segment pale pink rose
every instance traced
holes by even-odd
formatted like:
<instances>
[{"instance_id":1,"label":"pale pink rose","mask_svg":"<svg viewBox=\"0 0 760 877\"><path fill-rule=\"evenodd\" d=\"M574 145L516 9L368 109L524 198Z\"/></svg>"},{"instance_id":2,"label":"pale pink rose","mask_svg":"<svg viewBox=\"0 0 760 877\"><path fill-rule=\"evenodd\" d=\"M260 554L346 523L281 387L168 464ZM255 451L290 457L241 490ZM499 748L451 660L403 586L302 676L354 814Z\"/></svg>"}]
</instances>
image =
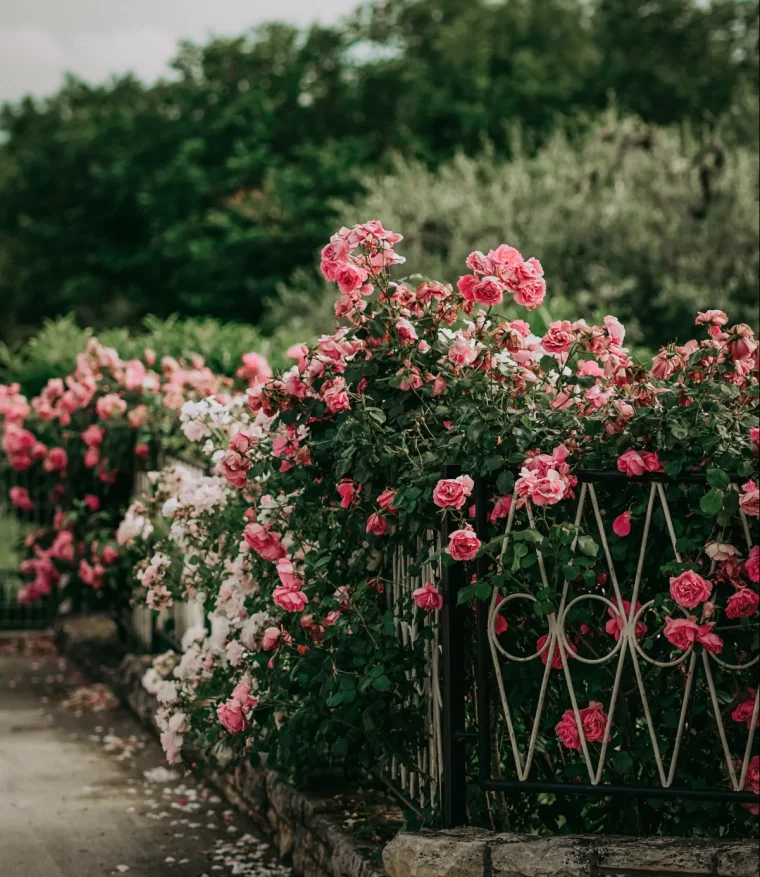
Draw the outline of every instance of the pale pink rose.
<instances>
[{"instance_id":1,"label":"pale pink rose","mask_svg":"<svg viewBox=\"0 0 760 877\"><path fill-rule=\"evenodd\" d=\"M410 344L419 339L413 324L408 319L400 317L396 321L396 327L400 340L404 343Z\"/></svg>"},{"instance_id":2,"label":"pale pink rose","mask_svg":"<svg viewBox=\"0 0 760 877\"><path fill-rule=\"evenodd\" d=\"M299 584L292 586L278 585L273 592L273 602L287 612L301 612L309 601L307 595L299 589Z\"/></svg>"},{"instance_id":3,"label":"pale pink rose","mask_svg":"<svg viewBox=\"0 0 760 877\"><path fill-rule=\"evenodd\" d=\"M240 682L233 690L231 697L239 703L244 710L254 709L258 704L258 698L251 695L251 687L249 683L245 682Z\"/></svg>"},{"instance_id":4,"label":"pale pink rose","mask_svg":"<svg viewBox=\"0 0 760 877\"><path fill-rule=\"evenodd\" d=\"M19 486L14 486L9 489L9 498L12 503L22 511L29 511L33 509L34 505L27 489Z\"/></svg>"},{"instance_id":5,"label":"pale pink rose","mask_svg":"<svg viewBox=\"0 0 760 877\"><path fill-rule=\"evenodd\" d=\"M181 761L181 747L183 740L183 736L171 730L166 730L160 733L160 743L165 754L167 763L171 765Z\"/></svg>"},{"instance_id":6,"label":"pale pink rose","mask_svg":"<svg viewBox=\"0 0 760 877\"><path fill-rule=\"evenodd\" d=\"M612 527L614 533L621 538L629 535L631 531L631 515L630 511L625 511L614 520Z\"/></svg>"},{"instance_id":7,"label":"pale pink rose","mask_svg":"<svg viewBox=\"0 0 760 877\"><path fill-rule=\"evenodd\" d=\"M338 413L346 410L350 410L350 403L346 389L345 381L342 379L337 379L323 385L321 394L327 408L333 413Z\"/></svg>"},{"instance_id":8,"label":"pale pink rose","mask_svg":"<svg viewBox=\"0 0 760 877\"><path fill-rule=\"evenodd\" d=\"M140 404L128 413L128 420L130 425L133 429L137 429L145 424L148 416L148 409L146 405Z\"/></svg>"},{"instance_id":9,"label":"pale pink rose","mask_svg":"<svg viewBox=\"0 0 760 877\"><path fill-rule=\"evenodd\" d=\"M435 586L432 582L426 582L425 585L415 590L412 595L415 602L420 608L427 612L441 609L443 605L443 598Z\"/></svg>"},{"instance_id":10,"label":"pale pink rose","mask_svg":"<svg viewBox=\"0 0 760 877\"><path fill-rule=\"evenodd\" d=\"M451 533L446 551L454 560L461 561L467 561L473 559L477 554L481 546L481 542L471 528L467 527Z\"/></svg>"},{"instance_id":11,"label":"pale pink rose","mask_svg":"<svg viewBox=\"0 0 760 877\"><path fill-rule=\"evenodd\" d=\"M292 639L284 628L271 626L265 629L262 638L262 650L267 651L279 648L283 645L291 645Z\"/></svg>"},{"instance_id":12,"label":"pale pink rose","mask_svg":"<svg viewBox=\"0 0 760 877\"><path fill-rule=\"evenodd\" d=\"M687 608L694 608L708 599L712 592L712 583L693 571L688 570L678 576L670 578L670 594L673 600L681 606Z\"/></svg>"},{"instance_id":13,"label":"pale pink rose","mask_svg":"<svg viewBox=\"0 0 760 877\"><path fill-rule=\"evenodd\" d=\"M751 581L756 583L760 582L760 546L754 545L751 550L748 558L744 565L748 577Z\"/></svg>"},{"instance_id":14,"label":"pale pink rose","mask_svg":"<svg viewBox=\"0 0 760 877\"><path fill-rule=\"evenodd\" d=\"M623 344L626 332L625 328L616 317L610 315L606 315L603 320L604 325L608 332L612 343L619 346Z\"/></svg>"},{"instance_id":15,"label":"pale pink rose","mask_svg":"<svg viewBox=\"0 0 760 877\"><path fill-rule=\"evenodd\" d=\"M362 485L357 486L353 480L348 478L343 478L336 488L341 498L340 504L342 508L347 509L351 507Z\"/></svg>"},{"instance_id":16,"label":"pale pink rose","mask_svg":"<svg viewBox=\"0 0 760 877\"><path fill-rule=\"evenodd\" d=\"M706 554L713 560L717 562L722 562L735 559L740 556L740 552L733 545L711 541L706 545L705 550Z\"/></svg>"},{"instance_id":17,"label":"pale pink rose","mask_svg":"<svg viewBox=\"0 0 760 877\"><path fill-rule=\"evenodd\" d=\"M748 515L754 517L760 517L760 493L757 484L754 480L750 480L742 486L742 491L739 502L742 510Z\"/></svg>"},{"instance_id":18,"label":"pale pink rose","mask_svg":"<svg viewBox=\"0 0 760 877\"><path fill-rule=\"evenodd\" d=\"M548 353L555 354L561 354L567 352L570 348L575 340L575 334L572 328L572 324L567 321L558 321L551 324L547 332L542 339L541 343L543 347Z\"/></svg>"},{"instance_id":19,"label":"pale pink rose","mask_svg":"<svg viewBox=\"0 0 760 877\"><path fill-rule=\"evenodd\" d=\"M607 622L605 629L608 634L614 636L617 642L619 640L625 626L625 621L628 617L630 613L631 605L630 601L623 600L624 618L617 609L609 608L608 613L611 620ZM639 620L636 624L635 633L637 639L640 639L646 635L648 626ZM638 613L642 607L641 601L637 601L636 608L636 613Z\"/></svg>"},{"instance_id":20,"label":"pale pink rose","mask_svg":"<svg viewBox=\"0 0 760 877\"><path fill-rule=\"evenodd\" d=\"M96 404L96 412L99 418L106 420L110 419L117 415L126 413L127 405L125 400L115 394L108 394L99 398Z\"/></svg>"},{"instance_id":21,"label":"pale pink rose","mask_svg":"<svg viewBox=\"0 0 760 877\"><path fill-rule=\"evenodd\" d=\"M302 579L296 575L294 564L289 558L282 558L277 561L276 567L278 576L283 586L287 588L293 588L297 589L303 585Z\"/></svg>"},{"instance_id":22,"label":"pale pink rose","mask_svg":"<svg viewBox=\"0 0 760 877\"><path fill-rule=\"evenodd\" d=\"M543 477L537 470L531 470L526 467L521 470L521 476L515 484L515 489L518 495L522 497L528 496L534 504L539 506L555 504L563 500L569 485L556 469L548 469Z\"/></svg>"},{"instance_id":23,"label":"pale pink rose","mask_svg":"<svg viewBox=\"0 0 760 877\"><path fill-rule=\"evenodd\" d=\"M253 521L246 526L243 533L245 541L250 548L266 560L276 561L286 555L286 550L281 544L281 534Z\"/></svg>"},{"instance_id":24,"label":"pale pink rose","mask_svg":"<svg viewBox=\"0 0 760 877\"><path fill-rule=\"evenodd\" d=\"M732 337L729 346L732 356L736 360L743 360L748 359L753 356L758 346L757 342L754 338L754 334L751 328L745 324L737 324L729 330Z\"/></svg>"},{"instance_id":25,"label":"pale pink rose","mask_svg":"<svg viewBox=\"0 0 760 877\"><path fill-rule=\"evenodd\" d=\"M380 508L390 514L394 514L398 512L398 509L392 504L398 492L386 486L386 489L378 496L377 503Z\"/></svg>"},{"instance_id":26,"label":"pale pink rose","mask_svg":"<svg viewBox=\"0 0 760 877\"><path fill-rule=\"evenodd\" d=\"M448 359L457 366L468 365L474 362L478 358L478 353L474 339L469 338L458 332L448 351Z\"/></svg>"},{"instance_id":27,"label":"pale pink rose","mask_svg":"<svg viewBox=\"0 0 760 877\"><path fill-rule=\"evenodd\" d=\"M377 536L383 535L387 530L387 522L384 516L377 513L372 513L368 519L365 532L370 533L370 532Z\"/></svg>"},{"instance_id":28,"label":"pale pink rose","mask_svg":"<svg viewBox=\"0 0 760 877\"><path fill-rule=\"evenodd\" d=\"M461 509L474 488L474 482L468 475L462 475L455 479L440 479L433 490L433 501L436 506L443 508L452 508Z\"/></svg>"},{"instance_id":29,"label":"pale pink rose","mask_svg":"<svg viewBox=\"0 0 760 877\"><path fill-rule=\"evenodd\" d=\"M246 455L253 443L249 434L242 431L231 439L229 447L221 461L220 466L223 475L231 486L241 489L247 484L247 473L253 464Z\"/></svg>"},{"instance_id":30,"label":"pale pink rose","mask_svg":"<svg viewBox=\"0 0 760 877\"><path fill-rule=\"evenodd\" d=\"M99 446L102 443L105 436L105 429L94 424L83 431L80 436L86 445L91 448Z\"/></svg>"},{"instance_id":31,"label":"pale pink rose","mask_svg":"<svg viewBox=\"0 0 760 877\"><path fill-rule=\"evenodd\" d=\"M576 369L576 373L578 376L605 377L605 371L595 360L586 360L578 362Z\"/></svg>"},{"instance_id":32,"label":"pale pink rose","mask_svg":"<svg viewBox=\"0 0 760 877\"><path fill-rule=\"evenodd\" d=\"M563 667L559 641L555 641L551 664L552 668L560 671ZM536 642L536 652L541 651L549 638L549 634L543 634ZM576 646L572 642L568 641L565 653L567 658L571 659L577 650ZM546 648L540 655L542 663L545 665L549 662L549 654L550 648Z\"/></svg>"},{"instance_id":33,"label":"pale pink rose","mask_svg":"<svg viewBox=\"0 0 760 877\"><path fill-rule=\"evenodd\" d=\"M243 730L249 725L249 721L245 715L240 703L234 699L230 699L217 707L217 715L221 723L228 732L235 733Z\"/></svg>"},{"instance_id":34,"label":"pale pink rose","mask_svg":"<svg viewBox=\"0 0 760 877\"><path fill-rule=\"evenodd\" d=\"M728 599L726 607L726 616L731 619L746 617L750 617L756 613L760 602L760 597L755 591L747 587L737 591Z\"/></svg>"},{"instance_id":35,"label":"pale pink rose","mask_svg":"<svg viewBox=\"0 0 760 877\"><path fill-rule=\"evenodd\" d=\"M720 327L726 325L728 321L728 317L723 311L714 309L703 312L699 312L695 322L696 325L712 325Z\"/></svg>"}]
</instances>

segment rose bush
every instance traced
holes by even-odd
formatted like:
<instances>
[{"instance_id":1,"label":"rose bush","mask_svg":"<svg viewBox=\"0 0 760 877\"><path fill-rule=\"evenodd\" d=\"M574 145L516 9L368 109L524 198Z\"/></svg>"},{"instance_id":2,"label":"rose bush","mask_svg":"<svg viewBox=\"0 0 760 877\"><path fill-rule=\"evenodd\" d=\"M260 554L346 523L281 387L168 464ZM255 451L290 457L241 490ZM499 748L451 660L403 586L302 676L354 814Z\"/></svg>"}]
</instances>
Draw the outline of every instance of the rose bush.
<instances>
[{"instance_id":1,"label":"rose bush","mask_svg":"<svg viewBox=\"0 0 760 877\"><path fill-rule=\"evenodd\" d=\"M548 687L537 729L533 778L589 781L583 747L595 764L605 746L605 782L658 784L653 734L668 766L681 716L687 718L677 774L680 783L726 787L747 746L747 724L755 713L752 663L757 652L757 445L758 349L751 331L713 310L697 316L702 339L664 348L648 367L633 360L624 346L625 329L612 315L599 325L562 321L537 338L525 320L503 320L496 309L507 300L532 310L547 290L540 263L506 246L468 257L468 272L454 286L419 276L394 281L390 269L402 263L399 235L371 222L337 232L322 253L322 273L340 289L335 308L340 324L280 375L260 375L242 398L187 403L182 414L184 434L202 448L214 473L191 486L164 472L153 495L132 508L124 526L134 537L140 598L155 607L189 596L203 600L209 624L187 633L183 652L147 675L146 684L160 693L168 756L179 759L183 742L212 760L262 757L301 783L330 769L364 773L392 758L413 766L427 733L425 711L414 701L436 634L436 614L446 597L440 582L442 566L467 564L460 602L495 599L494 633L508 654L540 657L540 661L501 664L517 739L528 742L543 679ZM509 813L510 826L701 834L754 831L748 808L656 802L637 806L634 820L594 799L569 810L561 799L525 797ZM505 802L472 793L472 820L506 825ZM628 644L627 629L640 648L653 727L650 732ZM514 774L502 717L496 709L490 719L499 749L498 772ZM475 529L474 479L487 483L489 530ZM594 500L578 512L582 472L614 473L595 485ZM397 584L399 551L411 588L389 601ZM565 607L562 639L548 636L549 621ZM417 638L404 644L396 633L401 620L415 627ZM580 712L571 710L568 678L572 680ZM725 725L727 752L716 729L719 718ZM709 690L705 667L711 667L715 696ZM444 519L450 539L438 543ZM625 655L616 685L617 654Z\"/></svg>"},{"instance_id":2,"label":"rose bush","mask_svg":"<svg viewBox=\"0 0 760 877\"><path fill-rule=\"evenodd\" d=\"M179 409L187 399L226 398L233 389L233 378L214 374L198 355L188 362L165 356L157 363L157 353L147 348L141 357L123 361L116 351L91 338L76 359L76 369L64 378L50 378L39 395L28 401L15 384L0 386L0 442L7 467L26 474L35 485L34 498L26 487L14 486L9 491L10 504L21 512L32 513L43 525L25 537L26 558L20 568L28 580L18 595L21 602L33 602L56 591L59 598L73 598L78 605L94 604L113 609L129 601L130 591L119 558L114 531L132 494L136 470L155 463L159 452L172 452L177 446ZM270 374L264 358L250 353L240 369L239 388L257 376Z\"/></svg>"}]
</instances>

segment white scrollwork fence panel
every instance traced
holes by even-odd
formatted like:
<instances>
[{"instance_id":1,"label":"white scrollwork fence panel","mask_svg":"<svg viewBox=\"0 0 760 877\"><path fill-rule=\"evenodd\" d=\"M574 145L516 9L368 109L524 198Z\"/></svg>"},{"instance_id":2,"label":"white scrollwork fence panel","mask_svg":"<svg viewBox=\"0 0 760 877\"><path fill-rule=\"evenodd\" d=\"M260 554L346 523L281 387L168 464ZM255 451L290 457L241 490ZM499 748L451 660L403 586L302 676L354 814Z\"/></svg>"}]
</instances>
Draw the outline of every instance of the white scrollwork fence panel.
<instances>
[{"instance_id":1,"label":"white scrollwork fence panel","mask_svg":"<svg viewBox=\"0 0 760 877\"><path fill-rule=\"evenodd\" d=\"M640 598L648 595L644 573L655 511L659 505L675 561L682 561L665 486L655 481L643 487L648 493L635 574L622 582L618 575L605 524L603 512L594 483L581 483L574 518L575 535L570 549L576 553L581 523L585 522L587 532L598 533L607 579L604 593L586 593L570 598L570 584L565 577L555 611L545 616L545 641L533 654L517 655L504 645L499 618L511 625L529 616L517 608L538 602L536 595L526 591L504 594L495 589L489 606L488 640L509 747L498 756L513 762L518 781L529 781L539 748L543 718L550 695L556 696L562 685L576 723L582 755L590 784L600 785L610 752L608 744L619 704L625 668L631 667L642 710L639 727L645 726L661 788L671 788L676 777L684 739L689 731L689 716L693 703L696 679L703 674L722 755L729 776L731 789L744 790L760 713L760 696L756 692L746 740L740 759L732 751L715 680L715 668L732 671L749 671L757 667L760 656L746 654L742 661L728 661L704 649L699 657L692 644L674 659L663 660L644 651L637 628L656 603L654 598L639 604ZM584 735L577 681L573 675L580 665L609 667L611 671L611 691L606 709L607 719L596 760ZM621 616L619 637L605 654L585 655L575 648L568 626L568 615L584 601L602 605L611 617ZM659 716L653 714L647 682L659 672L675 672L684 678L669 758L661 740L663 729ZM533 715L526 720L525 710L515 710L512 691L503 671L504 666L534 662L546 657ZM507 554L517 515L524 514L531 530L539 529L530 504L520 511L514 494L501 547L501 559ZM549 589L548 560L536 546L536 564L543 589ZM743 511L739 511L747 553L754 547L750 527ZM561 673L552 671L559 657ZM655 639L662 642L662 632Z\"/></svg>"}]
</instances>

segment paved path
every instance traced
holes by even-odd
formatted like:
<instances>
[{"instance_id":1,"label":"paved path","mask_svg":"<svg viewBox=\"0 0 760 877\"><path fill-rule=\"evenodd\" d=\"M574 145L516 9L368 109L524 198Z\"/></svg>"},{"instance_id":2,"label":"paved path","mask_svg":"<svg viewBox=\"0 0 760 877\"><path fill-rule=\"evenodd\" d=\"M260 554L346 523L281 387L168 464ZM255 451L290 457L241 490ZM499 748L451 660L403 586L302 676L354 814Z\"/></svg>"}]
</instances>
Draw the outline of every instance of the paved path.
<instances>
[{"instance_id":1,"label":"paved path","mask_svg":"<svg viewBox=\"0 0 760 877\"><path fill-rule=\"evenodd\" d=\"M5 877L106 877L121 874L131 877L211 877L235 874L250 877L284 877L291 872L271 861L268 848L251 831L245 820L209 789L180 771L167 769L159 746L129 713L114 704L105 688L86 686L64 659L49 654L29 657L0 653L0 876Z\"/></svg>"}]
</instances>

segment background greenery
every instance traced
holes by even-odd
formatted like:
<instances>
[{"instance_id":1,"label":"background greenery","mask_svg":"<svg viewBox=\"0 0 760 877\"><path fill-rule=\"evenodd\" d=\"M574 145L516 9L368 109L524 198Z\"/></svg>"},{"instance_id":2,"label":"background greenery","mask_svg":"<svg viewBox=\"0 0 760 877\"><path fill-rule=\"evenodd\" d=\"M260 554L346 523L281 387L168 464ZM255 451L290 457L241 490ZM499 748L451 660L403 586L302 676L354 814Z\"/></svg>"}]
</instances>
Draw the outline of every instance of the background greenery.
<instances>
[{"instance_id":1,"label":"background greenery","mask_svg":"<svg viewBox=\"0 0 760 877\"><path fill-rule=\"evenodd\" d=\"M635 341L650 347L686 333L696 307L720 306L757 325L758 3L754 0L653 0L645 4L623 0L388 0L367 4L338 26L302 29L275 23L236 38L181 45L173 62L175 78L147 86L128 75L95 87L70 77L57 93L44 100L27 99L0 110L0 337L13 346L34 334L43 320L72 312L79 326L140 328L145 315L207 317L256 325L267 335L280 330L312 334L332 318L313 269L315 251L339 223L375 217L408 235L407 255L426 269L455 280L465 252L507 240L544 260L550 282L551 317L613 309L630 323ZM191 340L200 343L214 323L192 323ZM244 331L229 329L230 346L243 342ZM175 320L165 329L184 351ZM56 334L50 327L43 336L43 357ZM69 322L59 327L62 340L75 330ZM154 320L147 334L162 331Z\"/></svg>"}]
</instances>

